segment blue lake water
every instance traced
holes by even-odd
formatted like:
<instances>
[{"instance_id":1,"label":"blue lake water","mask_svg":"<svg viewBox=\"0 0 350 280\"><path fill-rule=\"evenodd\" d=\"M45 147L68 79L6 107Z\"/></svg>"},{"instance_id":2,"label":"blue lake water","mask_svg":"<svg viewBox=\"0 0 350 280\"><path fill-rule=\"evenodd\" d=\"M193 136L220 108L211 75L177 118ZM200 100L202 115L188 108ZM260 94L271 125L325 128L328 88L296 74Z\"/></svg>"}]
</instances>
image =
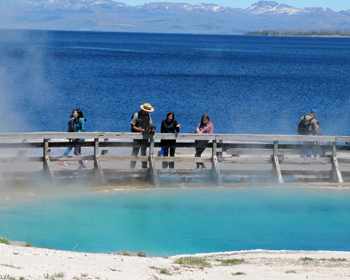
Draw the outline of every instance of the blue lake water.
<instances>
[{"instance_id":1,"label":"blue lake water","mask_svg":"<svg viewBox=\"0 0 350 280\"><path fill-rule=\"evenodd\" d=\"M214 125L216 133L296 134L296 127L300 117L308 112L312 106L318 109L317 119L322 123L320 127L326 135L350 135L350 129L348 125L350 98L350 38L308 38L159 34L43 31L0 31L0 92L2 101L0 113L1 120L0 131L5 132L36 131L66 131L70 113L75 108L81 108L87 117L87 131L130 131L130 116L140 109L139 105L149 101L156 109L152 115L155 125L159 126L169 110L175 111L178 122L182 124L180 132L192 133L199 122L202 114L208 113Z\"/></svg>"},{"instance_id":2,"label":"blue lake water","mask_svg":"<svg viewBox=\"0 0 350 280\"><path fill-rule=\"evenodd\" d=\"M34 246L90 252L143 251L152 256L162 256L186 253L213 252L257 249L284 250L327 250L350 251L350 189L276 188L249 188L178 188L139 190L125 190L72 198L49 199L18 205L8 205L0 210L1 235L17 240L32 242Z\"/></svg>"},{"instance_id":3,"label":"blue lake water","mask_svg":"<svg viewBox=\"0 0 350 280\"><path fill-rule=\"evenodd\" d=\"M193 133L204 113L209 114L216 133L295 134L299 118L313 107L318 109L317 118L325 135L349 135L350 103L350 38L304 38L122 33L41 31L1 31L0 33L0 132L49 131L66 131L70 113L74 108L81 108L87 119L87 131L130 131L130 116L139 109L139 105L148 102L155 108L152 117L155 125L159 126L169 110L174 110L182 133ZM15 240L23 240L38 246L91 252L144 251L151 255L157 255L253 249L327 250L350 250L349 190L269 188L265 189L213 188L208 187L125 191L88 196L39 200L34 203L14 203L0 208L0 236Z\"/></svg>"}]
</instances>

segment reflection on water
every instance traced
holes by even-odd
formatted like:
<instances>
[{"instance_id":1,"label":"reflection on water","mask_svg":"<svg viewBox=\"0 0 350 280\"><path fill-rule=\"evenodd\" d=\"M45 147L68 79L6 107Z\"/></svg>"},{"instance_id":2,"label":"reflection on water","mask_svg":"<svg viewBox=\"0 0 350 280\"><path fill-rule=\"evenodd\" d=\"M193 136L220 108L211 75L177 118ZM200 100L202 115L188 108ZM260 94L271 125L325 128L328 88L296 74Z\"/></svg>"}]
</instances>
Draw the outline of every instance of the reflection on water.
<instances>
[{"instance_id":1,"label":"reflection on water","mask_svg":"<svg viewBox=\"0 0 350 280\"><path fill-rule=\"evenodd\" d=\"M92 252L143 251L150 255L159 256L188 253L212 252L255 249L285 250L329 250L350 251L350 203L350 190L342 189L275 187L224 188L202 187L185 187L181 188L133 189L105 190L101 192L87 192L82 189L70 193L70 199L59 194L66 193L67 189L59 191L49 197L18 203L2 203L0 210L0 236L15 240L25 241L39 247L52 247L56 249Z\"/></svg>"}]
</instances>

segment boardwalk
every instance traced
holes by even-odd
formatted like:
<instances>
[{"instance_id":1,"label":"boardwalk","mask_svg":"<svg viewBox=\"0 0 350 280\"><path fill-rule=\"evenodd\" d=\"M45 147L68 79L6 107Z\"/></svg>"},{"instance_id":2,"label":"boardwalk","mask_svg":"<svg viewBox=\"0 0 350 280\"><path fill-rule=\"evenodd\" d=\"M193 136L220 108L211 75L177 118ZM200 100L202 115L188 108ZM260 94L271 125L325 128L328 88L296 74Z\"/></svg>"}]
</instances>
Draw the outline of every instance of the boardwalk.
<instances>
[{"instance_id":1,"label":"boardwalk","mask_svg":"<svg viewBox=\"0 0 350 280\"><path fill-rule=\"evenodd\" d=\"M350 147L344 143L350 141L350 137L340 136L307 136L285 135L245 135L223 134L204 135L194 134L166 134L144 135L137 133L61 133L44 132L40 133L14 133L0 134L0 184L9 185L20 182L25 183L37 180L60 180L73 181L86 180L98 184L115 184L130 179L146 181L158 186L163 180L171 178L188 181L192 179L204 182L211 182L219 185L246 180L261 182L286 183L301 180L305 182L319 182L342 183L350 180ZM87 138L83 145L83 155L78 157L74 156L61 156L69 143L67 138ZM315 148L315 142L322 141L327 144L319 146L324 152L324 157L300 158L301 149L309 148L305 145L301 145L301 141L309 143L311 148ZM176 139L176 155L172 158L166 158L159 155L162 139ZM134 144L133 139L149 139L147 156L131 156L131 150ZM175 169L162 169L162 161L175 161ZM195 148L200 145L207 148L200 158L194 156ZM78 170L78 160L87 160L86 169ZM196 169L196 162L205 162L207 169ZM148 161L148 169L141 169L141 161ZM138 161L135 169L130 169L130 161ZM57 163L62 160L68 162L69 166L62 166ZM195 140L209 140L209 143L196 143Z\"/></svg>"}]
</instances>

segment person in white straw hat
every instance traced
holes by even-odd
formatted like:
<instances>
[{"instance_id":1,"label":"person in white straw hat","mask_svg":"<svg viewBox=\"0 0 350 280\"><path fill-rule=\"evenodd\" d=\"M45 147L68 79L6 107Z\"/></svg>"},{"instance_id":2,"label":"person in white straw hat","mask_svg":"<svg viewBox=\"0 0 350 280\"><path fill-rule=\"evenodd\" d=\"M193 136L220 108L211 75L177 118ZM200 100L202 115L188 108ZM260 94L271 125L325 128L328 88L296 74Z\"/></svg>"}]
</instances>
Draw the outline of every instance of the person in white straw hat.
<instances>
[{"instance_id":1,"label":"person in white straw hat","mask_svg":"<svg viewBox=\"0 0 350 280\"><path fill-rule=\"evenodd\" d=\"M132 118L131 123L131 131L134 132L140 132L145 133L146 131L146 127L151 125L152 121L151 117L149 113L154 111L154 108L148 103L144 103L144 104L140 106L141 110L141 111L135 113ZM146 139L137 139L133 141L136 144L140 144L144 146L134 146L132 150L132 154L133 156L137 156L139 152L139 151L141 147L141 156L146 156L147 145L143 144L148 144L148 140ZM131 160L130 165L131 169L136 167L136 161L132 161ZM142 162L142 168L147 168L147 162Z\"/></svg>"}]
</instances>

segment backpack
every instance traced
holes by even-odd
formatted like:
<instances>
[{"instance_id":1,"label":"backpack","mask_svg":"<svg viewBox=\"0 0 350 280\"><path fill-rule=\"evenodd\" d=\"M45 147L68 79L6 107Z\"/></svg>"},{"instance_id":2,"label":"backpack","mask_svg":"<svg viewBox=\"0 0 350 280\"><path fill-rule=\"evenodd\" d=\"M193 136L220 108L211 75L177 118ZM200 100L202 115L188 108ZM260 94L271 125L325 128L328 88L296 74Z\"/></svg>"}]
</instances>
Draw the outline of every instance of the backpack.
<instances>
[{"instance_id":1,"label":"backpack","mask_svg":"<svg viewBox=\"0 0 350 280\"><path fill-rule=\"evenodd\" d=\"M135 125L137 127L143 127L142 125L142 121L139 120L139 117L141 113L142 115L142 110L136 113L137 115L137 121ZM147 120L148 118L147 122L147 126L149 122L149 115L147 115ZM131 119L132 121L135 114L133 115L132 115ZM134 132L136 131L130 130L133 132Z\"/></svg>"},{"instance_id":2,"label":"backpack","mask_svg":"<svg viewBox=\"0 0 350 280\"><path fill-rule=\"evenodd\" d=\"M134 113L131 117L131 120L133 120L133 118L135 114ZM139 113L141 112L137 112L137 117L139 117Z\"/></svg>"},{"instance_id":3,"label":"backpack","mask_svg":"<svg viewBox=\"0 0 350 280\"><path fill-rule=\"evenodd\" d=\"M298 126L297 130L298 134L303 135L307 135L311 134L311 129L310 131L311 125L311 123L313 119L314 118L306 119L306 116L304 116L300 121L298 125Z\"/></svg>"}]
</instances>

